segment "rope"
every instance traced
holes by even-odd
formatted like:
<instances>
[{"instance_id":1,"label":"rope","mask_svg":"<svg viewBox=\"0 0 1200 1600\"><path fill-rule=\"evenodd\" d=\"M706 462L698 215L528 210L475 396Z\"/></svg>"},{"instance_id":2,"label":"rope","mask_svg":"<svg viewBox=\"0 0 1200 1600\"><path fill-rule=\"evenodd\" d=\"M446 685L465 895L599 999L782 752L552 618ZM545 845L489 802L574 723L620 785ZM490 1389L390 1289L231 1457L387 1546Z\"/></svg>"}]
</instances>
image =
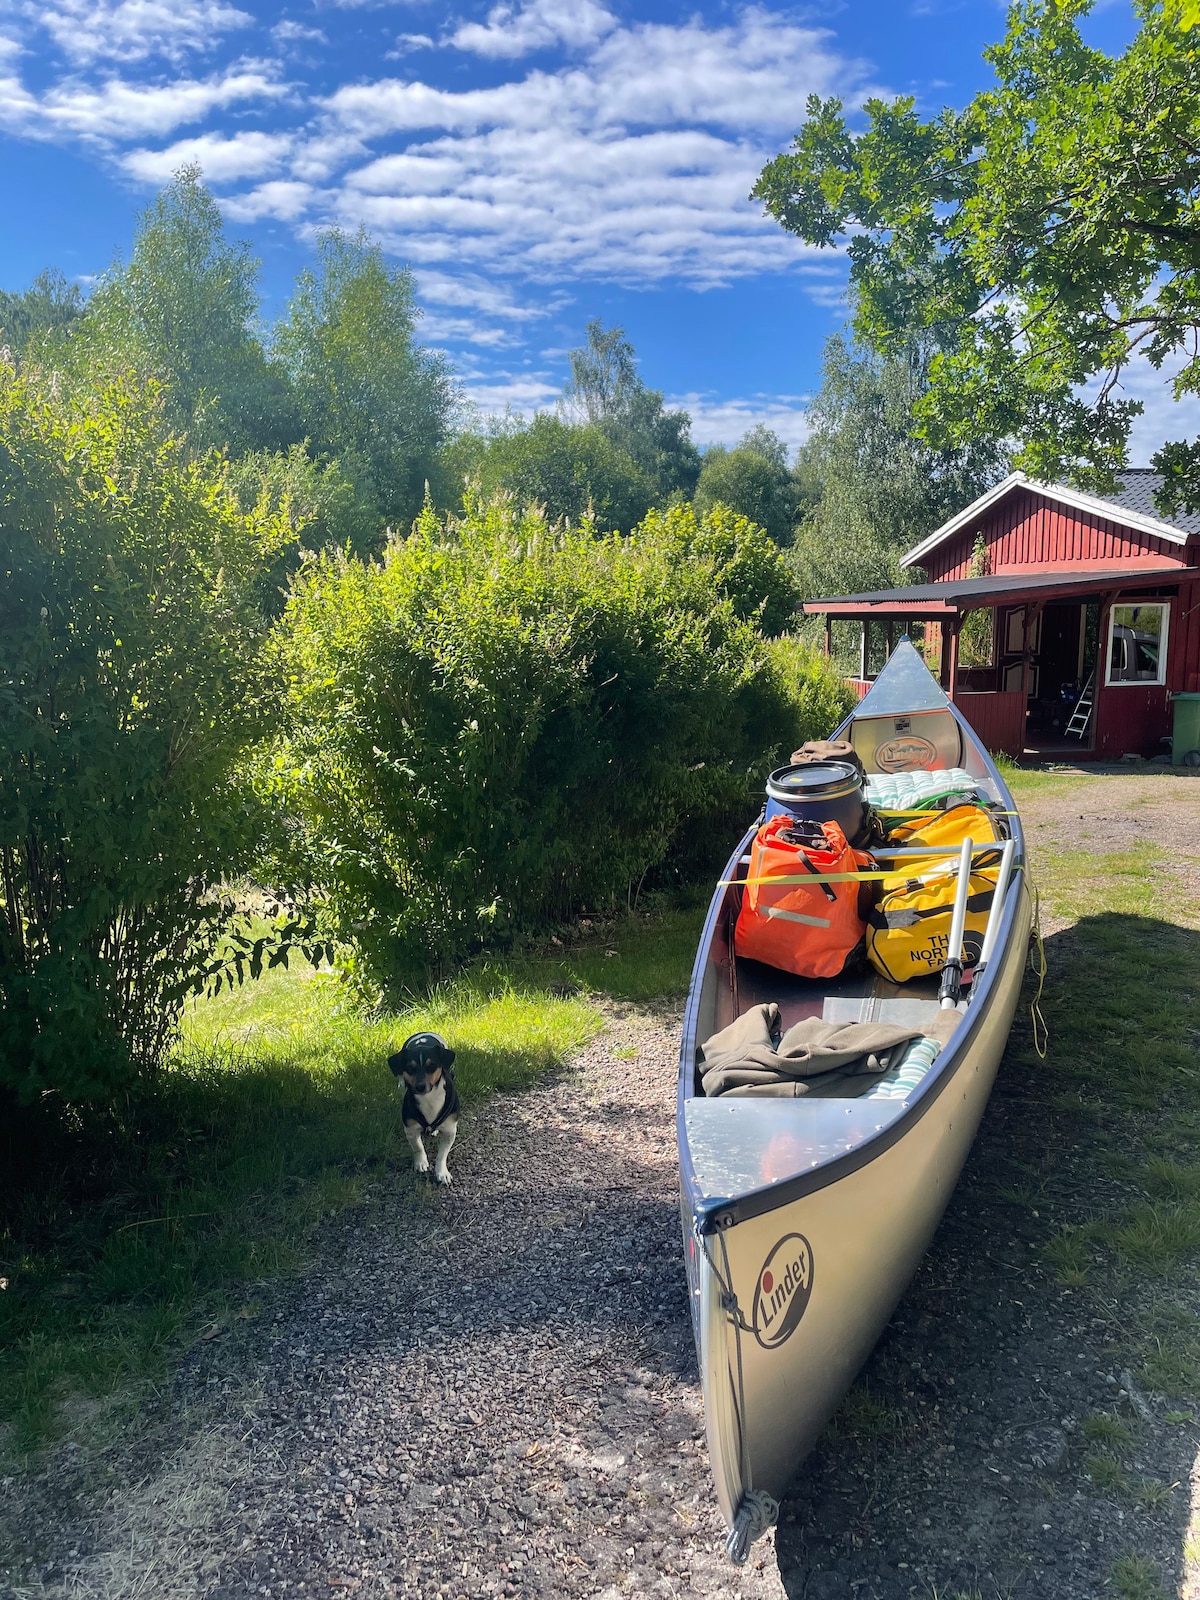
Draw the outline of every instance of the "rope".
<instances>
[{"instance_id":1,"label":"rope","mask_svg":"<svg viewBox=\"0 0 1200 1600\"><path fill-rule=\"evenodd\" d=\"M752 1544L775 1524L778 1518L779 1508L778 1502L764 1492L747 1491L743 1496L734 1522L726 1541L726 1550L729 1560L740 1567L746 1563Z\"/></svg>"},{"instance_id":2,"label":"rope","mask_svg":"<svg viewBox=\"0 0 1200 1600\"><path fill-rule=\"evenodd\" d=\"M1041 1002L1047 970L1047 962L1043 938L1040 925L1040 893L1036 885L1030 882L1033 899L1033 917L1031 934L1033 959L1033 969L1038 979L1038 987L1030 1007L1035 1052L1041 1060L1046 1060L1048 1049L1048 1027L1041 1009Z\"/></svg>"},{"instance_id":3,"label":"rope","mask_svg":"<svg viewBox=\"0 0 1200 1600\"><path fill-rule=\"evenodd\" d=\"M734 1327L737 1372L735 1406L737 1420L743 1491L726 1543L726 1553L731 1562L739 1566L746 1564L752 1544L777 1522L779 1510L778 1502L765 1491L754 1491L745 1434L745 1393L741 1333L754 1331L743 1315L731 1282L727 1250L723 1234L717 1234L725 1271L718 1267L708 1248L707 1237L696 1232L703 1254L721 1290L721 1305Z\"/></svg>"}]
</instances>

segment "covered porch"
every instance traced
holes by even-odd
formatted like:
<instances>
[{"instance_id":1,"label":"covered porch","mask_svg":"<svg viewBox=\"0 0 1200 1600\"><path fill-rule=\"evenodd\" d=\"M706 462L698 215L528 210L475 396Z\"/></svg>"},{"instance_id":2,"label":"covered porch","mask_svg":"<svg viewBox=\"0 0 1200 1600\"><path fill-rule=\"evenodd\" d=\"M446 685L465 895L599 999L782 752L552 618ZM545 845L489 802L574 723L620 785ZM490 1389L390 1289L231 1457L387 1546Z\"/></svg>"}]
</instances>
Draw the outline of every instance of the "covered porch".
<instances>
[{"instance_id":1,"label":"covered porch","mask_svg":"<svg viewBox=\"0 0 1200 1600\"><path fill-rule=\"evenodd\" d=\"M834 622L845 621L861 625L858 668L850 680L863 695L896 641L906 633L918 640L927 664L989 749L1018 759L1031 754L1085 757L1136 751L1149 754L1169 725L1166 678L1171 602L1179 590L1172 571L1155 568L1016 573L963 578L807 602L803 612L825 617L825 652L832 655Z\"/></svg>"}]
</instances>

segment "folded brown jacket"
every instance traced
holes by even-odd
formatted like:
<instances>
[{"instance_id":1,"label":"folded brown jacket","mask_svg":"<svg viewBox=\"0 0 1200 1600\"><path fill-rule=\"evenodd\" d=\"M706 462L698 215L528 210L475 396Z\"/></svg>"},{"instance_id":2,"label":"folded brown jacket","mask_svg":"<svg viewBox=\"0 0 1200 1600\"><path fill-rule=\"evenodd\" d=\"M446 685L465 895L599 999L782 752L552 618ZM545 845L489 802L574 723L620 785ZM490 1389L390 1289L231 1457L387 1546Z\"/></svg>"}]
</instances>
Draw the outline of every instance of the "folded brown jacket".
<instances>
[{"instance_id":1,"label":"folded brown jacket","mask_svg":"<svg viewBox=\"0 0 1200 1600\"><path fill-rule=\"evenodd\" d=\"M866 777L862 761L849 741L816 740L807 742L791 754L791 764L798 765L836 761L847 763L855 767L862 777Z\"/></svg>"},{"instance_id":2,"label":"folded brown jacket","mask_svg":"<svg viewBox=\"0 0 1200 1600\"><path fill-rule=\"evenodd\" d=\"M706 1041L700 1051L702 1082L706 1097L736 1092L783 1097L809 1094L855 1096L870 1086L863 1078L876 1077L888 1070L896 1050L922 1034L922 1028L878 1022L827 1022L820 1018L805 1018L788 1029L775 1045L772 1041L781 1021L778 1007L772 1003L755 1007Z\"/></svg>"}]
</instances>

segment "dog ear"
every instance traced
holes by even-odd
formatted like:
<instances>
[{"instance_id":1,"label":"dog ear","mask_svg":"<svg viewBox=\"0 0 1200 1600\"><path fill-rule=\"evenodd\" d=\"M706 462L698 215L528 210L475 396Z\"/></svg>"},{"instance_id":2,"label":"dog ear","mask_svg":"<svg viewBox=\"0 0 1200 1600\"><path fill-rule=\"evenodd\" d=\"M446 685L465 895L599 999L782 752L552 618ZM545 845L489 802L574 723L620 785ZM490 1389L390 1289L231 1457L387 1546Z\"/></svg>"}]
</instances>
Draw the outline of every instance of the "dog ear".
<instances>
[{"instance_id":1,"label":"dog ear","mask_svg":"<svg viewBox=\"0 0 1200 1600\"><path fill-rule=\"evenodd\" d=\"M402 1076L405 1065L405 1058L402 1051L391 1055L388 1059L388 1065L394 1076L398 1078Z\"/></svg>"},{"instance_id":2,"label":"dog ear","mask_svg":"<svg viewBox=\"0 0 1200 1600\"><path fill-rule=\"evenodd\" d=\"M454 1051L443 1045L441 1056L441 1063L443 1067L447 1069L451 1067L456 1059Z\"/></svg>"}]
</instances>

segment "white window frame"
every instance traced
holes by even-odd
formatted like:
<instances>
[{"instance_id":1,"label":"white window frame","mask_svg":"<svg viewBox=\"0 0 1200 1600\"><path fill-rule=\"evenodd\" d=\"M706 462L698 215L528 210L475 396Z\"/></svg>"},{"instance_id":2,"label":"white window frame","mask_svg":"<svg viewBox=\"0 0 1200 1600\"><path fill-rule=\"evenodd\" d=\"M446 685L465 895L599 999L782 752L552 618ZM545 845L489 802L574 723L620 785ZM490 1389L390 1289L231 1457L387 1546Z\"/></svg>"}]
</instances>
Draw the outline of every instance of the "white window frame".
<instances>
[{"instance_id":1,"label":"white window frame","mask_svg":"<svg viewBox=\"0 0 1200 1600\"><path fill-rule=\"evenodd\" d=\"M1106 688L1159 687L1166 684L1171 607L1170 601L1153 599L1142 601L1135 598L1117 600L1110 608L1106 635L1105 666L1104 684ZM1112 677L1112 660L1114 635L1117 611L1135 608L1145 610L1153 606L1161 611L1163 616L1159 637L1158 675L1154 680L1118 678Z\"/></svg>"}]
</instances>

